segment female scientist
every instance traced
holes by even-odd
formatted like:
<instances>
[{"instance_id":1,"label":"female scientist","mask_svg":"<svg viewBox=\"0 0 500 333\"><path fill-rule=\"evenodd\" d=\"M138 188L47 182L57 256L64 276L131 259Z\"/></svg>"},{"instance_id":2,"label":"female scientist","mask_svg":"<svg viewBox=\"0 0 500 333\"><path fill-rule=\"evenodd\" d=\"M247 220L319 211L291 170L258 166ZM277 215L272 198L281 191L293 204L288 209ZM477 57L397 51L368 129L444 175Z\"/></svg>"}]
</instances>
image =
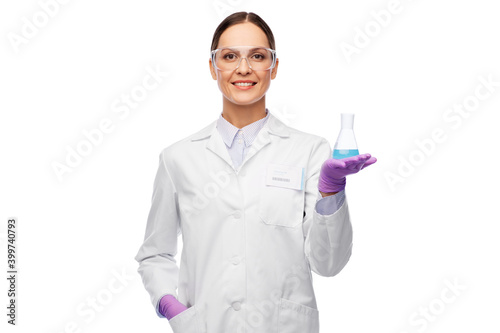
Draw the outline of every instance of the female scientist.
<instances>
[{"instance_id":1,"label":"female scientist","mask_svg":"<svg viewBox=\"0 0 500 333\"><path fill-rule=\"evenodd\" d=\"M274 37L268 25L255 13L239 12L226 17L216 29L211 46L210 72L223 95L223 109L218 119L199 131L167 147L161 151L144 241L135 258L139 265L138 271L158 316L167 318L174 333L250 333L319 333L319 314L313 288L311 270L322 276L334 276L342 270L350 258L352 243L352 229L344 190L346 177L376 162L375 158L365 154L339 160L332 159L329 142L324 138L286 126L265 107L265 95L278 70ZM179 269L174 258L177 253L177 238L181 233L183 244Z\"/></svg>"}]
</instances>

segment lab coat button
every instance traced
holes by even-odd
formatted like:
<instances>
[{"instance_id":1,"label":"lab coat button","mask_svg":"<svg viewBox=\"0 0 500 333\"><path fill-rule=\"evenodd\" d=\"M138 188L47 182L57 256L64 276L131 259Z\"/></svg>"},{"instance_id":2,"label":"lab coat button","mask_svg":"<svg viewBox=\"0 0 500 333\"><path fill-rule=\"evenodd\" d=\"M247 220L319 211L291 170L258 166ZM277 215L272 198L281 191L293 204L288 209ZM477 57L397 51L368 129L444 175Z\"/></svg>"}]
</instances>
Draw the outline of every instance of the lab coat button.
<instances>
[{"instance_id":1,"label":"lab coat button","mask_svg":"<svg viewBox=\"0 0 500 333\"><path fill-rule=\"evenodd\" d=\"M241 261L239 257L238 256L234 256L231 261L234 265L238 265L240 262Z\"/></svg>"},{"instance_id":2,"label":"lab coat button","mask_svg":"<svg viewBox=\"0 0 500 333\"><path fill-rule=\"evenodd\" d=\"M234 218L239 219L243 216L242 215L241 212L238 211L233 214Z\"/></svg>"},{"instance_id":3,"label":"lab coat button","mask_svg":"<svg viewBox=\"0 0 500 333\"><path fill-rule=\"evenodd\" d=\"M239 302L233 302L232 305L233 309L237 311L239 311L241 308L241 303Z\"/></svg>"}]
</instances>

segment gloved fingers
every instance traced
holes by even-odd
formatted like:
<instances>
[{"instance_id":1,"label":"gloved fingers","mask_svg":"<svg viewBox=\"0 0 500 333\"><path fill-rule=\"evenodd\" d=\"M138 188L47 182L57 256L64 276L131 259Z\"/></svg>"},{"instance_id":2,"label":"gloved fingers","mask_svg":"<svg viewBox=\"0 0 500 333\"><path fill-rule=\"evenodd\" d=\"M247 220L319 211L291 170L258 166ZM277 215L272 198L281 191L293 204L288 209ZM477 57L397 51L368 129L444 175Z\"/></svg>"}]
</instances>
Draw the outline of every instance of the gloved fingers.
<instances>
[{"instance_id":1,"label":"gloved fingers","mask_svg":"<svg viewBox=\"0 0 500 333\"><path fill-rule=\"evenodd\" d=\"M371 157L371 154L363 154L363 156L360 160L360 161L356 167L356 170L359 171L363 169L366 165L367 162L370 161Z\"/></svg>"},{"instance_id":2,"label":"gloved fingers","mask_svg":"<svg viewBox=\"0 0 500 333\"><path fill-rule=\"evenodd\" d=\"M358 170L358 172L363 165L371 156L370 154L363 154L361 155L353 156L348 158L342 159L346 164L347 169L354 170Z\"/></svg>"},{"instance_id":3,"label":"gloved fingers","mask_svg":"<svg viewBox=\"0 0 500 333\"><path fill-rule=\"evenodd\" d=\"M371 156L372 155L367 153L342 159L336 159L330 158L326 160L323 164L322 169L326 171L326 169L338 171L343 170L345 171L340 171L345 175L356 173L368 166L376 162L377 160L376 158Z\"/></svg>"},{"instance_id":4,"label":"gloved fingers","mask_svg":"<svg viewBox=\"0 0 500 333\"><path fill-rule=\"evenodd\" d=\"M365 161L360 161L359 163L354 166L355 173L356 172L358 172L364 167Z\"/></svg>"},{"instance_id":5,"label":"gloved fingers","mask_svg":"<svg viewBox=\"0 0 500 333\"><path fill-rule=\"evenodd\" d=\"M375 163L376 161L377 163L377 159L374 157L372 157L366 161L361 169L363 169Z\"/></svg>"}]
</instances>

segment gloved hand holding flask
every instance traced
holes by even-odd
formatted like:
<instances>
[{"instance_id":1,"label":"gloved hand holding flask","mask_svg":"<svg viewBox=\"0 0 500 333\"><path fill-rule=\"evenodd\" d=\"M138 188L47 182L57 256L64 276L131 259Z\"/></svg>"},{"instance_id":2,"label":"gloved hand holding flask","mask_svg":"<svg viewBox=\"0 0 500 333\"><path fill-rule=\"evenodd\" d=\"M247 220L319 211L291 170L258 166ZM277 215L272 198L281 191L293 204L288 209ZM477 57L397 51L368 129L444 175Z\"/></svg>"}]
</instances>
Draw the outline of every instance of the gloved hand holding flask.
<instances>
[{"instance_id":1,"label":"gloved hand holding flask","mask_svg":"<svg viewBox=\"0 0 500 333\"><path fill-rule=\"evenodd\" d=\"M377 159L369 154L365 154L359 155L358 149L353 130L354 113L341 113L341 129L333 150L333 157L326 160L323 164L320 172L320 176L318 184L318 190L324 194L334 194L344 190L346 182L346 176L357 172L370 165L375 163Z\"/></svg>"}]
</instances>

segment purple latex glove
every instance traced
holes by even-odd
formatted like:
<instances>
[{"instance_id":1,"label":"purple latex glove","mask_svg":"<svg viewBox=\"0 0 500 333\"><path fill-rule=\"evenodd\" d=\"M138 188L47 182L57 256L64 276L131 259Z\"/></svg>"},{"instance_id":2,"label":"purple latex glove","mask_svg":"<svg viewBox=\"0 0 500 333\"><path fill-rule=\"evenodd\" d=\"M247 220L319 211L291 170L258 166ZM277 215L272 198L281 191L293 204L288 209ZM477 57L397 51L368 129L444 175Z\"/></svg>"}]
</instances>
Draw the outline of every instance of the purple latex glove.
<instances>
[{"instance_id":1,"label":"purple latex glove","mask_svg":"<svg viewBox=\"0 0 500 333\"><path fill-rule=\"evenodd\" d=\"M326 193L340 192L345 188L346 180L345 176L356 173L368 166L375 163L377 159L369 154L363 154L341 159L328 158L323 164L321 168L318 186L319 191Z\"/></svg>"},{"instance_id":2,"label":"purple latex glove","mask_svg":"<svg viewBox=\"0 0 500 333\"><path fill-rule=\"evenodd\" d=\"M181 303L172 295L166 295L161 298L159 305L159 312L169 320L180 313L187 309L187 307Z\"/></svg>"}]
</instances>

